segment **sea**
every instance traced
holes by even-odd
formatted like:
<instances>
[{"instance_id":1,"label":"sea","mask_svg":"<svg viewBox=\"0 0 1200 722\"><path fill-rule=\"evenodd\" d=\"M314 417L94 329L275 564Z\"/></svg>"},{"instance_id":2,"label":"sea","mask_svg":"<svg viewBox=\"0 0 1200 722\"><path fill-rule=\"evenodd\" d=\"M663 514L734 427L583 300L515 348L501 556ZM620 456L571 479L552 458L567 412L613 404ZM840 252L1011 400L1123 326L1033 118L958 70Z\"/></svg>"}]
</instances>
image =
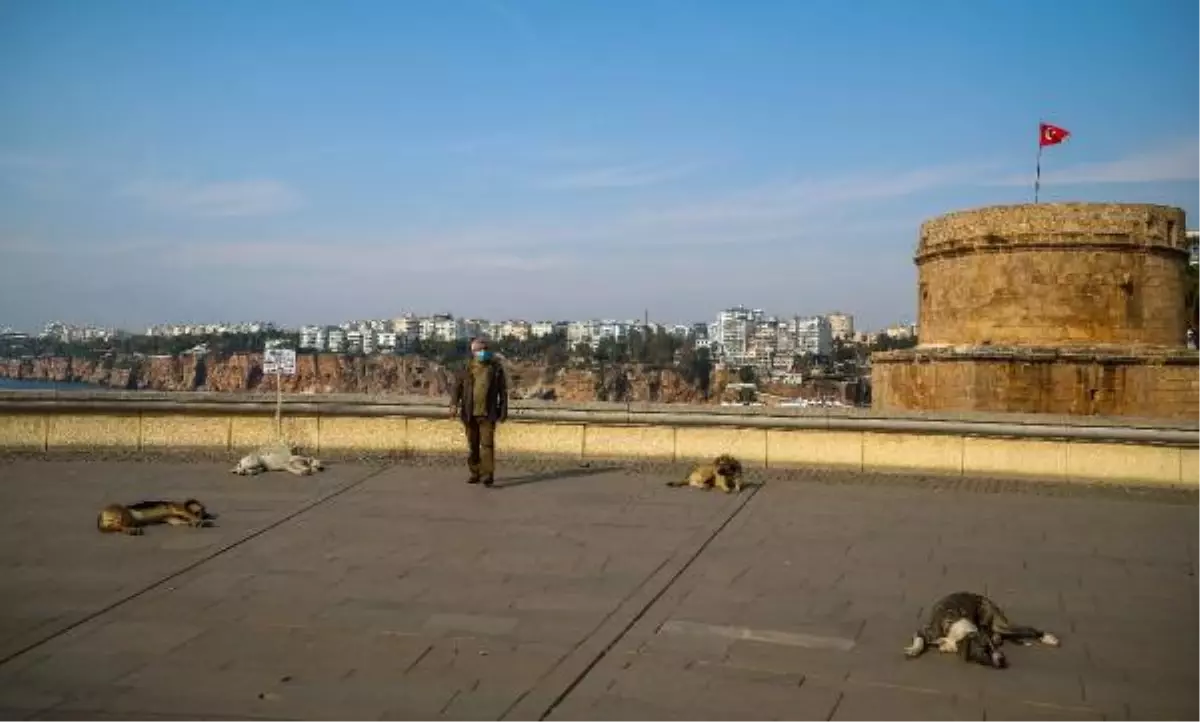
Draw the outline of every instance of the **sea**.
<instances>
[{"instance_id":1,"label":"sea","mask_svg":"<svg viewBox=\"0 0 1200 722\"><path fill-rule=\"evenodd\" d=\"M110 387L76 382L64 382L37 380L15 379L0 377L0 390L6 391L19 390L43 391L47 390L68 391L110 391L115 390Z\"/></svg>"}]
</instances>

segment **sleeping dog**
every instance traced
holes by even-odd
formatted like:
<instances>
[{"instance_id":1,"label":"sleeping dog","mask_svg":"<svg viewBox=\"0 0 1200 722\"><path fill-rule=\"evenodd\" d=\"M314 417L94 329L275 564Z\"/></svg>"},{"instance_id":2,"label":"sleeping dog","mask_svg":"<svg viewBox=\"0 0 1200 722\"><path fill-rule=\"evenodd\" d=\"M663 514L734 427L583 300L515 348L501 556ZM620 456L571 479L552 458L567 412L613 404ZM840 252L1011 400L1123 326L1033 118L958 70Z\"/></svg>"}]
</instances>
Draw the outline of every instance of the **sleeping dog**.
<instances>
[{"instance_id":1,"label":"sleeping dog","mask_svg":"<svg viewBox=\"0 0 1200 722\"><path fill-rule=\"evenodd\" d=\"M905 656L911 659L920 656L929 645L936 645L941 652L957 653L962 660L996 668L1006 668L1007 660L999 648L1006 639L1028 646L1035 640L1047 645L1057 647L1061 643L1054 635L1033 627L1013 625L995 602L982 595L969 592L957 592L947 595L936 603L931 612L929 623L915 634L911 645L905 648Z\"/></svg>"},{"instance_id":2,"label":"sleeping dog","mask_svg":"<svg viewBox=\"0 0 1200 722\"><path fill-rule=\"evenodd\" d=\"M735 457L728 453L724 453L715 458L713 462L696 465L685 479L667 482L666 486L675 487L689 486L706 490L717 488L726 493L743 490L743 468L741 462Z\"/></svg>"},{"instance_id":3,"label":"sleeping dog","mask_svg":"<svg viewBox=\"0 0 1200 722\"><path fill-rule=\"evenodd\" d=\"M128 505L112 504L103 508L97 517L97 529L103 533L121 533L131 535L143 535L145 527L160 524L168 524L174 526L187 526L195 528L211 526L217 515L208 511L202 503L195 499L188 499L184 501L162 500L144 501Z\"/></svg>"}]
</instances>

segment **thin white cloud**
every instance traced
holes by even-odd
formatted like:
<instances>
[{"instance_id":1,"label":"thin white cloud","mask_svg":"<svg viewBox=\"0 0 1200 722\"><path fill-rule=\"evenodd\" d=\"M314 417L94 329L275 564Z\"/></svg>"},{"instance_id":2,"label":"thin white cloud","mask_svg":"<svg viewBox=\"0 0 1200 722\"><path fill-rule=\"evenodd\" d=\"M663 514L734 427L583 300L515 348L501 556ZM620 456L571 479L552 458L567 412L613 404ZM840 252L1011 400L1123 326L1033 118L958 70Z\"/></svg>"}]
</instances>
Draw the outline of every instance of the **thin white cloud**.
<instances>
[{"instance_id":1,"label":"thin white cloud","mask_svg":"<svg viewBox=\"0 0 1200 722\"><path fill-rule=\"evenodd\" d=\"M1200 139L1192 138L1177 141L1168 145L1141 151L1116 160L1078 164L1062 168L1055 168L1052 161L1043 160L1041 182L1063 185L1079 185L1124 183L1128 184L1196 180L1200 177ZM1007 176L997 181L996 185L1029 185L1032 181L1031 174Z\"/></svg>"},{"instance_id":2,"label":"thin white cloud","mask_svg":"<svg viewBox=\"0 0 1200 722\"><path fill-rule=\"evenodd\" d=\"M169 212L208 217L242 217L280 214L299 207L301 199L297 192L285 184L274 180L247 180L197 184L162 181L141 181L129 184L120 191L121 195L137 199L148 207Z\"/></svg>"},{"instance_id":3,"label":"thin white cloud","mask_svg":"<svg viewBox=\"0 0 1200 722\"><path fill-rule=\"evenodd\" d=\"M666 166L638 165L615 166L587 169L548 179L542 185L550 189L579 190L642 187L668 182L687 176L702 166L698 162Z\"/></svg>"},{"instance_id":4,"label":"thin white cloud","mask_svg":"<svg viewBox=\"0 0 1200 722\"><path fill-rule=\"evenodd\" d=\"M480 223L429 229L400 229L383 236L328 242L316 237L207 244L179 248L172 254L180 263L204 265L234 263L250 266L325 269L335 267L392 269L402 275L415 258L462 258L454 263L469 268L535 272L564 268L586 257L622 256L630 253L679 252L675 249L822 241L852 233L867 235L904 234L912 220L879 216L865 210L880 199L901 197L984 177L994 164L982 163L827 179L813 179L773 184L662 208L640 204L602 218L536 216L517 223Z\"/></svg>"},{"instance_id":5,"label":"thin white cloud","mask_svg":"<svg viewBox=\"0 0 1200 722\"><path fill-rule=\"evenodd\" d=\"M467 254L463 259L465 266L484 270L491 269L506 271L531 272L540 272L561 269L576 264L573 260L562 256L552 255L541 256L537 255L505 254Z\"/></svg>"},{"instance_id":6,"label":"thin white cloud","mask_svg":"<svg viewBox=\"0 0 1200 722\"><path fill-rule=\"evenodd\" d=\"M164 249L164 259L173 264L194 268L203 266L300 270L322 269L323 273L369 276L373 274L402 278L413 269L414 258L446 260L445 247L435 240L420 246L413 244L376 244L322 243L310 241L250 241L191 244ZM562 254L530 252L486 252L451 256L451 263L456 270L494 270L510 272L544 272L575 265L574 260Z\"/></svg>"},{"instance_id":7,"label":"thin white cloud","mask_svg":"<svg viewBox=\"0 0 1200 722\"><path fill-rule=\"evenodd\" d=\"M760 231L766 228L795 231L799 222L834 216L856 206L889 198L899 198L951 185L981 182L999 166L994 162L981 162L932 167L896 173L879 172L823 179L811 178L791 182L770 184L750 190L639 214L633 221L642 226L674 228L678 230L719 230L736 236L738 229L756 228Z\"/></svg>"}]
</instances>

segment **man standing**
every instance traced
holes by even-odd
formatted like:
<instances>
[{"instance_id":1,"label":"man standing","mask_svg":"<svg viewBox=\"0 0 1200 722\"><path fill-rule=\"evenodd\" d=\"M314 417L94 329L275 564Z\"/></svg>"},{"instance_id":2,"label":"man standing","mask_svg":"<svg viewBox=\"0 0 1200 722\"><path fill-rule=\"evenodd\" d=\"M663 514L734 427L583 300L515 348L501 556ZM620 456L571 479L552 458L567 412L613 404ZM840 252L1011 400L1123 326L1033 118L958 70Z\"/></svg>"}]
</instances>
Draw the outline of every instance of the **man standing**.
<instances>
[{"instance_id":1,"label":"man standing","mask_svg":"<svg viewBox=\"0 0 1200 722\"><path fill-rule=\"evenodd\" d=\"M489 488L494 483L494 440L496 424L506 421L508 408L506 376L501 363L494 358L486 340L477 338L471 341L470 348L472 355L466 368L458 374L453 391L450 411L451 417L458 415L464 425L469 447L468 463L470 471L469 483L473 484L481 482Z\"/></svg>"}]
</instances>

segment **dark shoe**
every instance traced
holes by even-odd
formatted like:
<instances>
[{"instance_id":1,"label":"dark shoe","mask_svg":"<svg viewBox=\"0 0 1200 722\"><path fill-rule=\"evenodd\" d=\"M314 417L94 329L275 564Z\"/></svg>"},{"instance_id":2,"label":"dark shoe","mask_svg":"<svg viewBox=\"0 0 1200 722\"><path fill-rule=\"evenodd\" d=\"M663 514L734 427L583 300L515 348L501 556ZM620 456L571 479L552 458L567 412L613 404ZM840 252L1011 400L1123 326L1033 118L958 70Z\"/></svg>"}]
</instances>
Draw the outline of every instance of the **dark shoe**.
<instances>
[{"instance_id":1,"label":"dark shoe","mask_svg":"<svg viewBox=\"0 0 1200 722\"><path fill-rule=\"evenodd\" d=\"M482 482L485 487L492 487L494 483L494 479L490 476L484 478Z\"/></svg>"},{"instance_id":2,"label":"dark shoe","mask_svg":"<svg viewBox=\"0 0 1200 722\"><path fill-rule=\"evenodd\" d=\"M476 484L480 483L480 478L476 476L471 476L467 481L468 484Z\"/></svg>"}]
</instances>

